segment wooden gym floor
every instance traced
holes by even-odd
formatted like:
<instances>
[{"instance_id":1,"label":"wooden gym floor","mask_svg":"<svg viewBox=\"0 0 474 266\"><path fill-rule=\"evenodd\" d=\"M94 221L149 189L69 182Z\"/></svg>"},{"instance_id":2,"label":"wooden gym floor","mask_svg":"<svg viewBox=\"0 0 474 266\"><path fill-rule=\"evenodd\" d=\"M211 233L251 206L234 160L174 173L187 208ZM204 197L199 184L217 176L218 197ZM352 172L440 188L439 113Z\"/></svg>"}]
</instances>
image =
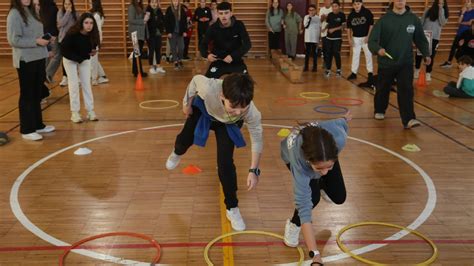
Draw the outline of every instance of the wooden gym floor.
<instances>
[{"instance_id":1,"label":"wooden gym floor","mask_svg":"<svg viewBox=\"0 0 474 266\"><path fill-rule=\"evenodd\" d=\"M185 70L177 71L165 63L166 75L152 75L144 79L145 91L136 93L129 63L126 59L101 59L111 83L94 87L95 109L100 121L71 124L67 89L55 85L43 111L44 120L58 129L39 142L22 141L18 128L18 77L8 57L0 62L0 131L8 131L12 142L0 148L0 265L56 265L64 247L87 237L109 232L125 231L145 234L157 240L163 246L160 263L176 265L204 265L203 252L206 243L231 229L225 218L216 169L215 140L211 137L206 149L194 147L185 155L177 170L167 171L164 165L184 118L180 107L162 110L146 110L139 108L139 103L146 100L167 99L181 101L185 89L193 74L204 72L206 65L201 61L185 61ZM443 70L435 67L432 81L427 88L416 89L415 111L423 126L406 131L401 126L394 92L384 121L373 120L373 92L359 88L343 78L324 78L320 67L317 74L305 73L303 84L290 84L267 59L248 59L249 71L257 82L255 101L263 116L265 145L261 164L262 174L257 190L246 191L246 174L250 161L248 148L236 149L235 160L238 171L240 208L248 230L259 230L283 234L285 221L292 214L293 204L291 176L279 156L279 128L303 121L338 117L315 112L313 107L331 103L327 100L308 100L304 105L288 106L284 99L297 97L303 91L328 92L331 98L348 97L363 100L363 105L349 107L355 117L350 124L350 139L340 158L348 193L346 204L336 206L323 202L313 210L313 222L320 250L334 264L358 265L355 259L344 257L335 242L336 233L346 225L366 221L380 221L414 228L434 241L439 250L437 265L472 265L474 261L474 115L474 100L438 98L431 93L435 89L441 89L447 81L457 79L457 69ZM383 263L410 264L421 262L429 258L432 252L429 246L416 236L396 234L392 239L400 241L383 241L399 231L374 225L347 230L343 237L351 250L375 243L389 244L360 256ZM264 236L235 236L210 250L210 257L216 265L264 265L291 263L299 260L297 251L281 245L280 240ZM114 257L137 261L149 262L154 256L154 250L144 241L126 237L111 237L90 242L88 256L72 253L67 258L67 265L109 265ZM202 172L195 175L182 174L182 169L191 164L201 167ZM81 146L93 150L89 156L77 156L72 153ZM421 152L406 152L400 148L407 144L417 144ZM344 76L349 74L349 59L343 58ZM357 83L365 80L365 70L363 65ZM437 57L437 65L447 56L442 54Z\"/></svg>"}]
</instances>

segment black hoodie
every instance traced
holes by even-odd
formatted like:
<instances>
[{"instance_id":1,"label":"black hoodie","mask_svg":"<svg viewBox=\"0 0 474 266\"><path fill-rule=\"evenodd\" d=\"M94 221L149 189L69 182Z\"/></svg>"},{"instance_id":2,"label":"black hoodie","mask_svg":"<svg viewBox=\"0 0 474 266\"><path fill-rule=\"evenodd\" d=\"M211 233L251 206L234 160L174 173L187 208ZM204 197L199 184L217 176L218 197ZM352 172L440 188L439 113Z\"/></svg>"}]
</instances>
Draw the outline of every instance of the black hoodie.
<instances>
[{"instance_id":1,"label":"black hoodie","mask_svg":"<svg viewBox=\"0 0 474 266\"><path fill-rule=\"evenodd\" d=\"M211 53L215 55L220 59L224 59L227 55L231 55L234 61L241 61L243 56L251 49L251 42L247 31L244 24L239 20L231 17L231 27L224 27L219 19L209 27L199 47L202 56L206 58L209 55L208 48L209 43L213 42L213 47Z\"/></svg>"},{"instance_id":2,"label":"black hoodie","mask_svg":"<svg viewBox=\"0 0 474 266\"><path fill-rule=\"evenodd\" d=\"M164 35L164 17L161 8L157 7L157 9L155 10L149 6L146 8L146 12L150 12L150 18L147 23L148 30L150 38L151 37L155 37L159 35Z\"/></svg>"}]
</instances>

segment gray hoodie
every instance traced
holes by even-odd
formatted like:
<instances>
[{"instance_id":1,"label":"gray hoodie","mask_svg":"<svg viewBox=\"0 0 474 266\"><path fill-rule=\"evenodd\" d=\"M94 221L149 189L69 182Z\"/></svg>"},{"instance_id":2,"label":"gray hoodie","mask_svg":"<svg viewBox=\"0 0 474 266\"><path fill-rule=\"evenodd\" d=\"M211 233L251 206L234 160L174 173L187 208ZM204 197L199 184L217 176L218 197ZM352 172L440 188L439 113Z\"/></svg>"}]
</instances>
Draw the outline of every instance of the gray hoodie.
<instances>
[{"instance_id":1,"label":"gray hoodie","mask_svg":"<svg viewBox=\"0 0 474 266\"><path fill-rule=\"evenodd\" d=\"M301 147L303 143L302 135L300 133L301 128L293 130L291 134L281 142L281 158L286 164L290 164L290 170L293 176L293 187L295 204L302 224L311 222L311 214L313 206L311 194L310 180L322 178L319 173L315 172L311 166L304 157L303 152ZM343 117L338 119L312 123L319 123L320 127L328 131L334 138L339 152L343 149L346 143L348 127L347 122Z\"/></svg>"}]
</instances>

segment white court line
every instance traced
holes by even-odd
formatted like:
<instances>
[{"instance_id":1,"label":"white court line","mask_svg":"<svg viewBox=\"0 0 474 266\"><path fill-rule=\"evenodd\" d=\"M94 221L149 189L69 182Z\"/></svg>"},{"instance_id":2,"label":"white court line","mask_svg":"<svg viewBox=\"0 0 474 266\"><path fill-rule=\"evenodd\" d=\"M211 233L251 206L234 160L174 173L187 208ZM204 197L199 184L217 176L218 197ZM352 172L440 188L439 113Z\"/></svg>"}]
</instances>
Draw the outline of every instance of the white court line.
<instances>
[{"instance_id":1,"label":"white court line","mask_svg":"<svg viewBox=\"0 0 474 266\"><path fill-rule=\"evenodd\" d=\"M121 132L99 137L78 143L62 149L47 156L41 159L26 169L16 180L11 190L10 199L10 205L13 212L16 217L24 227L35 235L47 242L57 246L66 246L71 245L48 234L32 223L23 212L19 203L18 196L21 185L26 177L36 168L48 160L64 152L84 144L107 138L143 131L172 127L182 126L182 124L172 124L170 125L165 125ZM431 179L423 169L410 160L397 153L376 144L360 139L349 137L349 139L361 142L372 146L387 152L401 159L418 171L425 181L428 191L428 199L425 208L418 218L407 227L414 230L422 224L431 214L436 204L436 193L434 185ZM96 259L119 264L130 265L149 265L149 263L123 259L108 255L86 250L71 250L73 252ZM385 246L387 244L373 244L351 251L359 255ZM342 254L335 255L323 258L324 262L330 262L350 257L343 252ZM403 230L385 239L386 240L397 240L410 233ZM263 124L264 126L280 128L293 128L288 126L269 124ZM297 265L296 261L295 263L279 264L280 265ZM158 265L167 265L165 264L155 264Z\"/></svg>"}]
</instances>

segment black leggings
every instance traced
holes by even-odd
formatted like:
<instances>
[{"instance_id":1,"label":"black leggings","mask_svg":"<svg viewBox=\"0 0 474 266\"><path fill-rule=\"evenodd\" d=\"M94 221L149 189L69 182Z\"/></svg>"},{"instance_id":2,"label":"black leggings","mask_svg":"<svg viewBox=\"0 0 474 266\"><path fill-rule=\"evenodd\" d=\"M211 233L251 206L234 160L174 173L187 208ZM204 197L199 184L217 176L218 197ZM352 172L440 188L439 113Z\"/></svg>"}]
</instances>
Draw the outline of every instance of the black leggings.
<instances>
[{"instance_id":1,"label":"black leggings","mask_svg":"<svg viewBox=\"0 0 474 266\"><path fill-rule=\"evenodd\" d=\"M211 129L215 132L217 148L217 156L218 174L223 190L225 198L224 201L227 209L238 207L237 190L238 190L236 169L233 161L234 143L229 136L225 124L217 121L211 121ZM199 109L193 106L193 114L187 119L183 128L176 138L174 152L178 155L183 155L193 145L194 137L194 132L199 119L202 114ZM243 121L238 121L237 124L241 129Z\"/></svg>"},{"instance_id":2,"label":"black leggings","mask_svg":"<svg viewBox=\"0 0 474 266\"><path fill-rule=\"evenodd\" d=\"M457 49L459 48L460 34L458 35L456 35L451 46L450 52L449 54L448 61L451 62L456 53Z\"/></svg>"},{"instance_id":3,"label":"black leggings","mask_svg":"<svg viewBox=\"0 0 474 266\"><path fill-rule=\"evenodd\" d=\"M150 66L154 65L154 59L156 60L156 64L159 65L161 62L161 53L162 43L162 39L161 35L157 35L159 36L150 37L148 40L149 52L148 56L149 64Z\"/></svg>"},{"instance_id":4,"label":"black leggings","mask_svg":"<svg viewBox=\"0 0 474 266\"><path fill-rule=\"evenodd\" d=\"M330 70L332 65L332 60L333 56L335 58L337 70L341 70L341 50L342 40L330 40L328 39L327 43L326 41L326 46L329 46L326 48L327 56L325 52L324 57L325 61L327 70Z\"/></svg>"},{"instance_id":5,"label":"black leggings","mask_svg":"<svg viewBox=\"0 0 474 266\"><path fill-rule=\"evenodd\" d=\"M431 61L430 65L427 66L426 71L427 73L431 73L432 71L433 66L437 48L439 41L440 40L433 39L432 42L432 47L431 56ZM416 69L420 69L421 65L421 62L423 58L421 55L416 55L416 61L415 65Z\"/></svg>"},{"instance_id":6,"label":"black leggings","mask_svg":"<svg viewBox=\"0 0 474 266\"><path fill-rule=\"evenodd\" d=\"M43 123L41 104L40 104L42 97L42 89L46 78L45 63L45 59L42 59L30 62L20 61L20 66L17 70L19 81L20 90L19 105L20 127L20 134L28 134L33 133L37 130L46 127Z\"/></svg>"},{"instance_id":7,"label":"black leggings","mask_svg":"<svg viewBox=\"0 0 474 266\"><path fill-rule=\"evenodd\" d=\"M305 68L308 68L310 56L311 57L312 55L313 59L313 69L316 69L317 67L317 48L318 44L316 43L305 43L305 62L304 64Z\"/></svg>"},{"instance_id":8,"label":"black leggings","mask_svg":"<svg viewBox=\"0 0 474 266\"><path fill-rule=\"evenodd\" d=\"M346 199L346 191L344 182L343 177L340 166L339 161L336 161L332 169L327 174L323 176L319 179L311 179L309 186L311 187L313 208L317 206L320 200L321 195L319 190L323 189L329 197L334 203L339 205L344 203ZM300 218L297 209L295 209L291 222L297 226L301 226ZM289 163L286 167L290 168Z\"/></svg>"}]
</instances>

